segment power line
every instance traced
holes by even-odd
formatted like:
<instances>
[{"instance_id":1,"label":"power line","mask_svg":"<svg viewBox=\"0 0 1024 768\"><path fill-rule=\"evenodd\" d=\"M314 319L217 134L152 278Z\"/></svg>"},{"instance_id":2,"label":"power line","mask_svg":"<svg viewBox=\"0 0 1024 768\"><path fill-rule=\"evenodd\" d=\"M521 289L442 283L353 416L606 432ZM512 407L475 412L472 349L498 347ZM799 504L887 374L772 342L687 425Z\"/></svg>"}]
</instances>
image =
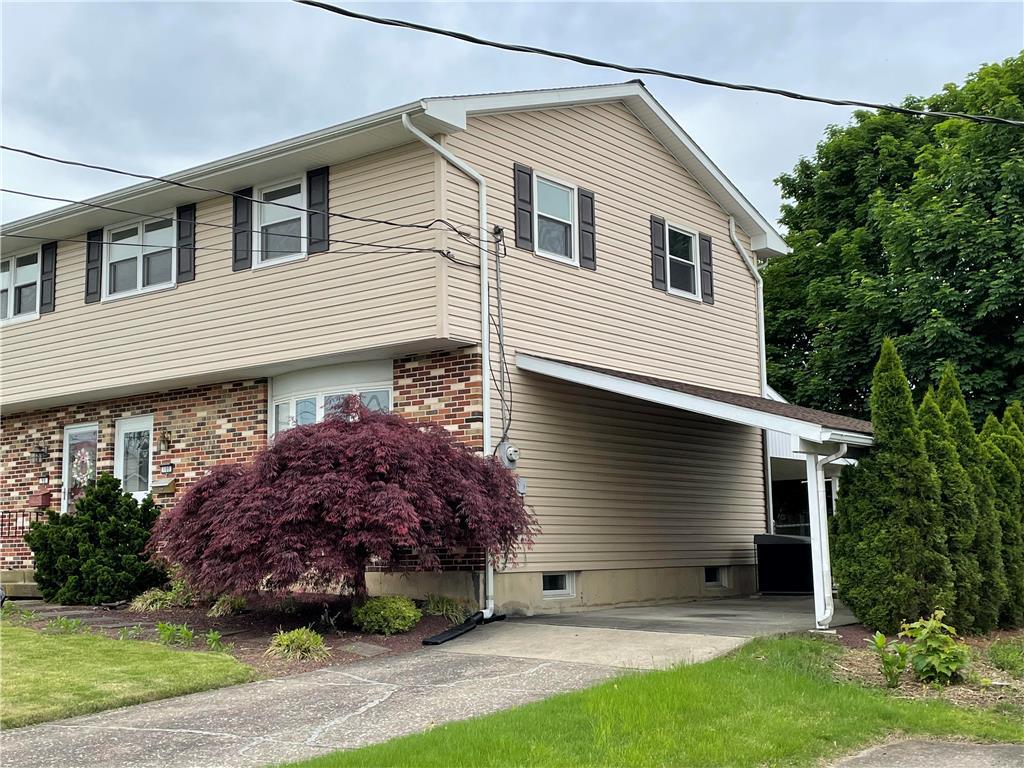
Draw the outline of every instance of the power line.
<instances>
[{"instance_id":1,"label":"power line","mask_svg":"<svg viewBox=\"0 0 1024 768\"><path fill-rule=\"evenodd\" d=\"M272 205L305 213L319 214L351 221L422 230L432 230L435 224L442 224L464 239L473 237L445 219L436 219L427 224L398 222L370 217L362 217L335 211L319 211L279 201L267 201L216 188L199 185L164 177L150 175L79 161L47 155L26 149L0 144L0 149L55 163L101 171L129 177L158 182L202 192L233 197L261 205Z\"/></svg>"},{"instance_id":2,"label":"power line","mask_svg":"<svg viewBox=\"0 0 1024 768\"><path fill-rule=\"evenodd\" d=\"M776 95L795 100L821 103L836 106L859 107L913 116L962 119L979 123L1002 125L1024 128L1024 121L992 116L940 111L920 110L894 105L814 96L772 87L736 83L654 68L624 65L569 53L532 46L507 43L478 37L452 30L425 25L414 22L364 14L317 0L291 0L296 3L316 8L350 18L381 25L414 30L447 37L478 45L514 52L527 53L570 61L587 66L618 70L626 73L657 76L715 87Z\"/></svg>"},{"instance_id":3,"label":"power line","mask_svg":"<svg viewBox=\"0 0 1024 768\"><path fill-rule=\"evenodd\" d=\"M44 195L6 188L0 188L0 193L10 194L44 200L74 204L96 209L111 211L144 218L155 221L164 221L193 224L197 227L210 227L223 229L235 232L248 232L252 234L261 234L261 230L238 230L233 225L197 220L185 220L170 216L154 215L113 206L104 205L60 197ZM384 245L382 241L372 242L329 238L323 241L332 244L344 244L377 247ZM435 248L424 249L411 246L388 244L390 248L414 251L439 250ZM38 236L12 235L3 234L4 237L31 237L44 241L62 239ZM294 239L309 240L314 238L308 235L288 235ZM384 239L394 239L394 237L405 236L400 234L391 236Z\"/></svg>"}]
</instances>

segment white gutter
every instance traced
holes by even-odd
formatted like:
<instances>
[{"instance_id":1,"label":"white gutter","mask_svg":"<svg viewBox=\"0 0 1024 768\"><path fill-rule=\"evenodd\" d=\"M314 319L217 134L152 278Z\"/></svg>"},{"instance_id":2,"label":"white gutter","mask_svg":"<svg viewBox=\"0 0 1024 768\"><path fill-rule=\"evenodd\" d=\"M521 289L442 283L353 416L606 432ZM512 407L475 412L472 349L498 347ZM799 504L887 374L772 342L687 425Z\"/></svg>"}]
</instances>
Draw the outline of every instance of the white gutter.
<instances>
[{"instance_id":1,"label":"white gutter","mask_svg":"<svg viewBox=\"0 0 1024 768\"><path fill-rule=\"evenodd\" d=\"M487 197L487 187L485 178L473 168L413 125L407 112L401 114L402 124L413 136L456 168L475 181L478 187L479 232L480 310L482 367L482 397L483 455L487 458L492 452L491 415L490 398L491 394L490 357L488 246L490 239L488 232ZM494 571L489 552L486 558L484 596L484 618L490 619L494 612Z\"/></svg>"},{"instance_id":2,"label":"white gutter","mask_svg":"<svg viewBox=\"0 0 1024 768\"><path fill-rule=\"evenodd\" d=\"M768 387L766 371L766 356L763 296L763 280L756 265L736 235L735 217L729 216L729 234L734 246L740 255L756 283L756 307L758 330L760 365L761 393L762 397L768 397Z\"/></svg>"}]
</instances>

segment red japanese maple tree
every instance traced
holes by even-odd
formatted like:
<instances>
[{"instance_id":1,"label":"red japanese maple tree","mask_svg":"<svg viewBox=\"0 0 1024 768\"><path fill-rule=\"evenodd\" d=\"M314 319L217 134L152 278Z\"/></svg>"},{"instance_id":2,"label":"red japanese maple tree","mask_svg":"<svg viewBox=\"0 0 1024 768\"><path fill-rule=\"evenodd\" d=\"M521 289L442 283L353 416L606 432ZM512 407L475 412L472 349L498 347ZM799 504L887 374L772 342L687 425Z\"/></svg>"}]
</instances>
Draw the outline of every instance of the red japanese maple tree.
<instances>
[{"instance_id":1,"label":"red japanese maple tree","mask_svg":"<svg viewBox=\"0 0 1024 768\"><path fill-rule=\"evenodd\" d=\"M352 397L338 413L317 424L299 426L280 434L248 464L219 465L188 489L178 503L156 523L152 543L166 559L179 565L195 588L214 593L245 593L286 588L298 582L319 587L345 582L360 597L365 594L365 569L371 562L386 569L401 555L413 552L419 570L438 570L443 551L478 547L494 560L514 561L518 552L532 544L536 520L518 493L514 475L494 458L481 458L439 426L423 427L396 415L370 412Z\"/></svg>"}]
</instances>

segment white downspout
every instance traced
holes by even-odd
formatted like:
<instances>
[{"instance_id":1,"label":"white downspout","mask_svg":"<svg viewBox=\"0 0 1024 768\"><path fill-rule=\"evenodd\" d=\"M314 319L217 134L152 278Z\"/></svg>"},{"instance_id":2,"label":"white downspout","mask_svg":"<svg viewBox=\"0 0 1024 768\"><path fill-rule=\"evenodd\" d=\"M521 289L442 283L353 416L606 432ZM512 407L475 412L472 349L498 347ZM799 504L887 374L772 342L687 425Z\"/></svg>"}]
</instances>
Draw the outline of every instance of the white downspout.
<instances>
[{"instance_id":1,"label":"white downspout","mask_svg":"<svg viewBox=\"0 0 1024 768\"><path fill-rule=\"evenodd\" d=\"M407 113L402 113L401 118L403 127L429 148L440 155L450 164L475 181L478 188L479 233L480 311L482 367L482 429L483 456L492 454L490 353L489 304L489 257L488 244L490 240L488 232L487 197L487 187L485 178L473 168L413 125ZM484 619L490 619L494 612L494 570L489 554L486 558L484 594Z\"/></svg>"},{"instance_id":2,"label":"white downspout","mask_svg":"<svg viewBox=\"0 0 1024 768\"><path fill-rule=\"evenodd\" d=\"M768 387L766 369L766 353L765 330L763 296L763 281L756 264L737 237L734 217L730 216L728 221L730 238L753 278L756 286L756 311L758 331L760 382L762 397L768 397ZM766 480L766 501L768 509L768 525L766 526L768 533L775 533L772 487L771 458L768 454L767 431L763 431L762 446Z\"/></svg>"},{"instance_id":3,"label":"white downspout","mask_svg":"<svg viewBox=\"0 0 1024 768\"><path fill-rule=\"evenodd\" d=\"M767 397L766 353L763 296L763 280L755 263L737 237L734 217L730 216L728 224L730 238L756 283L756 310L757 318L760 364L761 397Z\"/></svg>"}]
</instances>

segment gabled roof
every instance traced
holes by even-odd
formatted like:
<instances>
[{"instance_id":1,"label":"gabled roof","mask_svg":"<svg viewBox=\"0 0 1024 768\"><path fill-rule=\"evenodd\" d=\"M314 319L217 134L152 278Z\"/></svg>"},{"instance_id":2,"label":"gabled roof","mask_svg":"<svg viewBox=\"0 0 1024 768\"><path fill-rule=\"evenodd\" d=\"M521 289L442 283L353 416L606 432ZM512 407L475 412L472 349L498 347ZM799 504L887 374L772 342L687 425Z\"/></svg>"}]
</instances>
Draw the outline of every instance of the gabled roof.
<instances>
[{"instance_id":1,"label":"gabled roof","mask_svg":"<svg viewBox=\"0 0 1024 768\"><path fill-rule=\"evenodd\" d=\"M305 169L337 163L407 143L413 139L401 124L401 116L407 113L414 124L429 135L465 131L468 117L479 114L543 109L622 101L751 238L752 249L763 256L786 252L788 247L776 231L662 107L639 80L624 83L539 90L427 98L172 174L166 178L232 191L294 172L298 166ZM3 225L3 233L44 236L51 238L71 237L114 222L118 215L80 205L69 205ZM87 203L114 206L128 204L154 213L213 196L163 183L149 181L88 199Z\"/></svg>"},{"instance_id":2,"label":"gabled roof","mask_svg":"<svg viewBox=\"0 0 1024 768\"><path fill-rule=\"evenodd\" d=\"M668 406L731 422L788 433L814 443L844 442L866 446L872 443L872 426L870 422L753 395L749 395L672 380L523 353L516 353L516 368L558 379Z\"/></svg>"}]
</instances>

